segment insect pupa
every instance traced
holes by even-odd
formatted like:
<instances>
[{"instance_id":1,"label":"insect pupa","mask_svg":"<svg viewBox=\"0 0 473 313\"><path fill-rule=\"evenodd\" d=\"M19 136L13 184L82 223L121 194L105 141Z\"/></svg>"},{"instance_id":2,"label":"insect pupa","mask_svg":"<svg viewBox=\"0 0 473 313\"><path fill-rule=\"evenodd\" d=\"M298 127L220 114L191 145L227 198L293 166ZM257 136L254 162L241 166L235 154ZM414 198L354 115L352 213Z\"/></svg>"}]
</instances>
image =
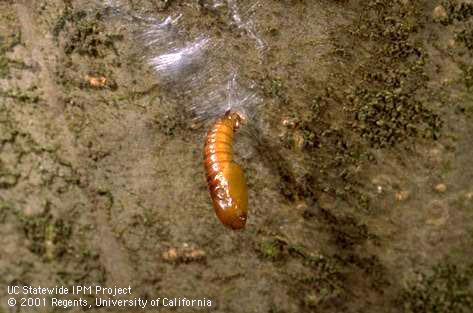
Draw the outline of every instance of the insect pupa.
<instances>
[{"instance_id":1,"label":"insect pupa","mask_svg":"<svg viewBox=\"0 0 473 313\"><path fill-rule=\"evenodd\" d=\"M226 226L232 229L240 229L245 226L247 218L248 194L246 180L242 168L234 161L233 152L233 137L235 132L244 120L243 116L237 112L228 111L225 115L214 123L207 134L204 149L204 163L207 179L208 186L214 209L221 222Z\"/></svg>"}]
</instances>

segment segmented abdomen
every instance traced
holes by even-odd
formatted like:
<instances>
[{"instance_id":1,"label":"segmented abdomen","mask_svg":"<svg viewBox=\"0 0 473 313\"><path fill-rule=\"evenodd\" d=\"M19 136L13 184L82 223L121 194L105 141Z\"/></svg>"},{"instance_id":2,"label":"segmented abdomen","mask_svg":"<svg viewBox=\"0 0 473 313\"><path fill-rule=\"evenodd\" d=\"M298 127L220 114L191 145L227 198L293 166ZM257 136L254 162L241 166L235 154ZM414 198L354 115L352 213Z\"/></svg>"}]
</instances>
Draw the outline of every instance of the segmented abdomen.
<instances>
[{"instance_id":1,"label":"segmented abdomen","mask_svg":"<svg viewBox=\"0 0 473 313\"><path fill-rule=\"evenodd\" d=\"M204 150L204 162L207 178L208 185L214 208L217 215L223 224L233 229L239 229L244 227L247 217L247 189L246 182L243 171L239 165L233 161L233 135L241 120L240 116L236 113L229 112L215 123L209 131L207 135Z\"/></svg>"}]
</instances>

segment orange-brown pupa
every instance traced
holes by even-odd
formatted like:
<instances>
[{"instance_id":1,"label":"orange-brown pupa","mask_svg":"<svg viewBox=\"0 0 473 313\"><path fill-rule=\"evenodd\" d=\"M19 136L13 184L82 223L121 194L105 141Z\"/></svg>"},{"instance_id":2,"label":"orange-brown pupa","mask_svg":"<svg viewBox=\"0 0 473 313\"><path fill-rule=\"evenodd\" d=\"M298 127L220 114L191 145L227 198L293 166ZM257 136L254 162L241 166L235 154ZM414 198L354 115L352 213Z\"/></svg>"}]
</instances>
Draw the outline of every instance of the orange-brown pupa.
<instances>
[{"instance_id":1,"label":"orange-brown pupa","mask_svg":"<svg viewBox=\"0 0 473 313\"><path fill-rule=\"evenodd\" d=\"M204 150L204 162L207 178L208 185L215 212L222 223L226 226L233 229L240 229L244 227L247 219L248 194L246 181L243 170L233 159L233 136L243 120L242 115L236 112L228 111L225 115L214 123L207 135Z\"/></svg>"}]
</instances>

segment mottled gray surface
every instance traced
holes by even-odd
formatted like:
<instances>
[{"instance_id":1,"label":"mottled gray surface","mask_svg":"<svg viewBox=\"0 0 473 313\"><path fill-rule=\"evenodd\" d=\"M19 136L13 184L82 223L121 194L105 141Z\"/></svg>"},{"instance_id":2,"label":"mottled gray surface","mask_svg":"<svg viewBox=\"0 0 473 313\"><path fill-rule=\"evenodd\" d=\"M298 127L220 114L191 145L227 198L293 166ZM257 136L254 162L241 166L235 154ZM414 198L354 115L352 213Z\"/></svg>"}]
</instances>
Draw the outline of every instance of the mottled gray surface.
<instances>
[{"instance_id":1,"label":"mottled gray surface","mask_svg":"<svg viewBox=\"0 0 473 313\"><path fill-rule=\"evenodd\" d=\"M132 286L132 297L151 299L159 297L208 298L215 302L213 308L178 308L177 312L470 312L473 302L473 186L472 148L473 123L472 74L473 4L469 1L288 1L261 0L253 9L254 28L267 46L262 58L249 38L226 24L226 11L209 12L200 6L207 1L123 1L130 12L159 17L186 11L190 17L184 21L187 28L206 26L233 45L220 53L238 55L243 81L253 81L263 100L236 141L237 160L246 171L249 188L249 220L245 231L233 232L223 227L213 213L203 172L202 149L206 126L193 122L187 99L169 86L163 86L143 59L143 50L133 40L136 33L121 19L111 19L95 1L24 1L0 1L0 247L0 312L18 312L7 307L7 285L23 284L35 286L76 285ZM21 308L20 312L51 312L51 307L39 309ZM236 1L243 7L249 7L249 1Z\"/></svg>"}]
</instances>

